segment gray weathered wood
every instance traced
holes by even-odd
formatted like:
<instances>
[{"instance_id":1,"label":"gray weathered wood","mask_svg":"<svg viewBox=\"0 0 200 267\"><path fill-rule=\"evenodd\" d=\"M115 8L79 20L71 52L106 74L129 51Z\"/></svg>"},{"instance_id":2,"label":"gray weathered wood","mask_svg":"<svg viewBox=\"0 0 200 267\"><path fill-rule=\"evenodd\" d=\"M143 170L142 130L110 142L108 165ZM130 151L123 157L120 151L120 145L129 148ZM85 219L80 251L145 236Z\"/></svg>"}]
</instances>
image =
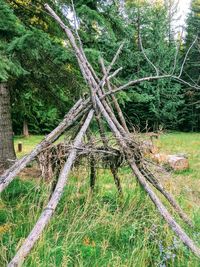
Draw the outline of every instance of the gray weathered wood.
<instances>
[{"instance_id":1,"label":"gray weathered wood","mask_svg":"<svg viewBox=\"0 0 200 267\"><path fill-rule=\"evenodd\" d=\"M136 165L135 156L132 149L129 147L130 143L129 136L121 125L120 125L112 111L108 106L106 101L101 101L99 98L99 87L86 61L87 61L80 50L77 46L74 38L72 33L69 28L67 28L61 20L49 6L45 5L49 12L65 31L74 50L81 70L84 77L91 91L91 94L94 107L99 109L110 127L118 142L121 148L124 152L127 160L138 180L148 194L160 213L170 226L183 242L185 244L194 252L194 254L200 257L200 250L176 222L159 199L149 185L144 176L140 171L137 164L141 165L140 158ZM171 75L164 75L157 77L147 77L142 79L142 81L163 78L171 77ZM132 81L125 85L120 87L120 91L138 82L138 81Z\"/></svg>"},{"instance_id":2,"label":"gray weathered wood","mask_svg":"<svg viewBox=\"0 0 200 267\"><path fill-rule=\"evenodd\" d=\"M36 242L40 237L45 227L48 223L54 212L60 200L70 172L72 166L76 158L77 153L77 149L73 148L69 154L69 155L65 164L59 176L59 178L55 189L46 207L43 211L37 222L31 232L22 245L12 260L8 265L8 267L14 267L21 266L25 258L28 254ZM81 145L82 139L86 132L92 119L94 112L95 111L91 110L88 115L82 127L74 141L73 147L77 147Z\"/></svg>"},{"instance_id":3,"label":"gray weathered wood","mask_svg":"<svg viewBox=\"0 0 200 267\"><path fill-rule=\"evenodd\" d=\"M157 208L159 212L166 221L171 228L187 247L190 248L193 253L198 257L200 257L200 250L195 244L193 241L185 232L180 226L174 219L154 192L146 181L145 177L143 175L139 170L134 160L134 156L128 145L127 145L125 140L121 135L117 128L112 121L109 116L109 115L104 108L100 100L97 99L97 104L114 134L119 144L122 148L129 164L134 174Z\"/></svg>"},{"instance_id":4,"label":"gray weathered wood","mask_svg":"<svg viewBox=\"0 0 200 267\"><path fill-rule=\"evenodd\" d=\"M34 148L31 153L25 156L19 160L15 162L15 163L11 168L7 169L5 173L0 177L0 192L2 192L16 176L16 175L26 167L28 163L34 159L41 151L51 143L55 141L64 131L74 123L81 114L81 112L84 108L87 102L84 103L82 99L80 99L68 113L65 117L63 121L48 135L45 138L45 139Z\"/></svg>"},{"instance_id":5,"label":"gray weathered wood","mask_svg":"<svg viewBox=\"0 0 200 267\"><path fill-rule=\"evenodd\" d=\"M117 112L122 125L125 131L129 132L128 128L121 109L117 100L115 96L112 93L111 97L115 108ZM102 69L102 70L105 76L107 73L107 69L106 71L105 65L103 59L100 60L100 61ZM109 92L110 91L111 93L112 89L112 88L108 78L107 77L106 82Z\"/></svg>"}]
</instances>

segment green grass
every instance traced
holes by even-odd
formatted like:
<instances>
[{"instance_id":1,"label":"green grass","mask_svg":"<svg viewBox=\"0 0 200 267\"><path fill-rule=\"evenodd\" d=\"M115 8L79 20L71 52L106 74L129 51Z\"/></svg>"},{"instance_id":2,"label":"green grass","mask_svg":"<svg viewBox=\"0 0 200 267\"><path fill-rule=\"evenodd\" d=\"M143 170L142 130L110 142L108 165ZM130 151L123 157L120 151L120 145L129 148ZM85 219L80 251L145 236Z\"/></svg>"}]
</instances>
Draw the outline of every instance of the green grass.
<instances>
[{"instance_id":1,"label":"green grass","mask_svg":"<svg viewBox=\"0 0 200 267\"><path fill-rule=\"evenodd\" d=\"M154 266L181 266L196 267L200 266L200 261L180 242L162 219L149 199L132 176L129 168L123 167L120 172L124 194L123 199L118 197L112 178L108 170L99 170L97 185L94 195L90 195L88 172L88 168L80 168L73 171L60 203L49 225L25 262L23 266L31 267L68 266L135 266L139 267ZM18 179L13 181L2 195L0 206L0 231L1 237L0 266L6 266L34 225L48 200L50 185L38 179ZM165 186L174 194L176 198L195 223L195 229L191 230L175 216L190 236L200 245L200 176L199 172L200 156L200 134L171 133L163 136L157 143L161 150L169 153L184 152L188 154L190 159L190 170L172 174L171 178L163 179ZM26 153L43 137L35 137L22 139ZM14 141L18 142L22 140L18 136Z\"/></svg>"},{"instance_id":2,"label":"green grass","mask_svg":"<svg viewBox=\"0 0 200 267\"><path fill-rule=\"evenodd\" d=\"M38 136L38 135L36 136L25 137L21 136L17 136L14 138L15 150L17 154L18 157L21 157L30 152L33 148L35 146L45 137L43 136ZM22 143L22 152L19 153L17 150L18 150L18 144L21 143Z\"/></svg>"}]
</instances>

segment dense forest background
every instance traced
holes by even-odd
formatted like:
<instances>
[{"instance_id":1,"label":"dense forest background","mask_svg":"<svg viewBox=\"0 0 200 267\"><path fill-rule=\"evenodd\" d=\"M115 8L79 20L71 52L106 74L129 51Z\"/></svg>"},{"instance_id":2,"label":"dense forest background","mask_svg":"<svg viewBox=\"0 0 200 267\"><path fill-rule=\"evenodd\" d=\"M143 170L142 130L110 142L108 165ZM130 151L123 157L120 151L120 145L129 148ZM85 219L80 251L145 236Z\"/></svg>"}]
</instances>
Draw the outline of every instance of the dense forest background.
<instances>
[{"instance_id":1,"label":"dense forest background","mask_svg":"<svg viewBox=\"0 0 200 267\"><path fill-rule=\"evenodd\" d=\"M155 75L155 68L146 60L145 54L162 73L179 73L182 64L186 53L197 35L197 40L189 52L182 75L182 79L189 83L200 85L200 0L193 0L184 31L180 30L177 14L177 0L160 1L130 0L125 1L113 0L108 1L80 0L74 0L77 18L73 18L71 1L15 0L0 1L0 82L7 85L10 91L13 129L15 134L20 134L28 131L33 134L44 134L53 129L76 100L87 92L87 88L79 70L76 60L64 35L54 21L45 11L43 6L46 2L52 6L74 30L76 24L87 56L96 71L100 73L99 58L102 54L108 65L121 43L124 42L124 47L119 60L114 68L124 67L115 80L116 84L142 77ZM117 95L125 115L128 119L129 127L136 127L142 131L147 130L157 130L161 127L169 130L200 131L200 92L188 85L182 84L170 79L161 79L154 81L142 83L125 92L121 92ZM71 18L70 22L66 17Z\"/></svg>"}]
</instances>

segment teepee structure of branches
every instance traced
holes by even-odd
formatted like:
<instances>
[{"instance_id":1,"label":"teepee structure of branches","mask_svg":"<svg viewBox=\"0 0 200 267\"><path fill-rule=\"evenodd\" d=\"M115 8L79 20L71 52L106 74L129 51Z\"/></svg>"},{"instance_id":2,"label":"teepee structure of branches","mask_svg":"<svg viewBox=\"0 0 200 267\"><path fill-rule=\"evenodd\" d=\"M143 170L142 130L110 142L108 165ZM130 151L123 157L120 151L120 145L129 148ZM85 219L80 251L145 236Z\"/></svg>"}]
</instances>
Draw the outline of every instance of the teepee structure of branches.
<instances>
[{"instance_id":1,"label":"teepee structure of branches","mask_svg":"<svg viewBox=\"0 0 200 267\"><path fill-rule=\"evenodd\" d=\"M82 145L84 135L86 136L92 120L96 120L105 152L110 150L107 134L104 125L104 121L108 125L116 141L120 151L124 154L125 159L132 171L133 175L144 189L156 207L158 211L174 232L180 239L196 256L200 258L200 250L194 242L176 221L159 198L156 191L159 191L167 200L183 221L191 227L193 226L192 222L184 212L171 194L167 192L159 181L147 167L144 160L140 145L130 134L124 117L117 99L115 93L129 88L134 85L144 81L148 81L171 77L177 80L181 78L172 75L174 74L159 75L137 79L119 87L114 86L110 80L117 75L121 68L112 73L112 68L120 55L120 51L124 48L122 43L114 56L112 61L107 68L102 57L100 61L102 72L102 78L98 77L85 55L80 38L77 34L75 36L70 28L64 24L60 17L46 3L45 8L49 13L58 23L65 33L75 54L82 74L89 89L90 95L87 99L80 99L71 109L66 115L62 122L29 154L19 160L0 177L0 193L4 190L20 171L24 169L26 165L51 144L56 141L63 132L66 131L81 119L81 123L79 123L79 129L68 151L65 163L58 177L57 183L53 192L50 197L49 201L40 216L32 230L19 249L14 257L8 265L9 267L20 266L28 255L49 222L61 198L65 186L68 180L69 174L79 152L78 148ZM119 177L114 166L110 163L110 169L119 193L122 194L122 190ZM118 115L118 120L113 111L114 109ZM92 188L95 183L95 179L93 179ZM95 168L91 161L91 168ZM90 143L90 138L88 135L88 140Z\"/></svg>"}]
</instances>

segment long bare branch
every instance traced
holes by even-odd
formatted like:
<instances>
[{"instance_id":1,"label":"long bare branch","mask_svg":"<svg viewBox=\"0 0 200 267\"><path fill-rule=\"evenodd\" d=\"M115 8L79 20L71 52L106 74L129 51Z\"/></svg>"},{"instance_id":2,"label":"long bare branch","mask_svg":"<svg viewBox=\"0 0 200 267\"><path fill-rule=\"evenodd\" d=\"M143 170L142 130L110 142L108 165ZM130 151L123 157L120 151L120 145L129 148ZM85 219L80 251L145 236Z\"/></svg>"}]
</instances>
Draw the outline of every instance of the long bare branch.
<instances>
[{"instance_id":1,"label":"long bare branch","mask_svg":"<svg viewBox=\"0 0 200 267\"><path fill-rule=\"evenodd\" d=\"M129 88L134 85L138 84L142 82L155 80L169 78L173 76L169 75L162 75L160 76L151 76L138 79L129 81L129 82L111 91L106 92L103 97L104 97L111 94L116 93L120 91L125 90Z\"/></svg>"},{"instance_id":2,"label":"long bare branch","mask_svg":"<svg viewBox=\"0 0 200 267\"><path fill-rule=\"evenodd\" d=\"M182 84L187 85L191 90L191 88L196 90L200 90L200 86L199 86L195 83L196 84L192 84L184 80L178 76L171 76L171 78L177 81Z\"/></svg>"},{"instance_id":3,"label":"long bare branch","mask_svg":"<svg viewBox=\"0 0 200 267\"><path fill-rule=\"evenodd\" d=\"M166 74L166 75L155 76L151 76L138 79L129 81L129 82L111 91L106 92L101 98L103 98L112 94L114 94L124 90L128 90L129 89L133 86L140 83L147 81L149 81L149 82L154 80L165 79L171 78L172 79L179 82L180 83L186 85L190 88L197 90L200 90L200 86L196 85L196 83L194 84L192 84L182 79L177 76L171 75Z\"/></svg>"},{"instance_id":4,"label":"long bare branch","mask_svg":"<svg viewBox=\"0 0 200 267\"><path fill-rule=\"evenodd\" d=\"M144 56L147 61L154 69L156 73L156 76L159 76L159 69L154 65L156 64L152 64L154 63L149 59L144 50L142 42L141 35L139 35L139 40L141 49Z\"/></svg>"},{"instance_id":5,"label":"long bare branch","mask_svg":"<svg viewBox=\"0 0 200 267\"><path fill-rule=\"evenodd\" d=\"M146 181L143 175L141 174L135 161L135 156L133 153L132 149L129 148L128 136L126 132L122 126L119 123L112 112L109 108L106 103L101 102L98 95L95 93L94 97L98 108L109 125L119 144L125 154L129 164L137 178L142 185L158 209L160 213L164 218L170 226L183 242L200 258L200 251L199 249L183 230L176 222L153 191ZM85 78L89 86L92 91L97 92L99 88L91 72L88 68L84 58L75 44L73 42L73 37L71 42L76 54L80 67ZM64 28L68 36L71 38L72 33L70 33ZM55 15L57 16L54 11L54 17L56 20ZM63 23L61 23L61 27L63 27ZM49 9L52 15L52 10ZM60 17L58 21L59 23Z\"/></svg>"},{"instance_id":6,"label":"long bare branch","mask_svg":"<svg viewBox=\"0 0 200 267\"><path fill-rule=\"evenodd\" d=\"M65 164L59 176L59 178L55 189L46 207L43 211L40 217L31 232L22 245L12 260L8 265L8 267L14 267L18 266L22 264L25 258L29 253L38 239L39 239L45 227L48 223L54 212L60 200L69 175L71 169L74 162L76 158L77 153L77 149L73 148L69 154L69 155ZM92 119L94 112L95 111L91 110L88 115L80 131L74 141L73 147L77 147L81 145L82 139L86 132Z\"/></svg>"},{"instance_id":7,"label":"long bare branch","mask_svg":"<svg viewBox=\"0 0 200 267\"><path fill-rule=\"evenodd\" d=\"M188 49L186 53L181 67L180 72L178 76L178 78L180 78L182 74L186 61L188 57L190 51L196 42L198 38L198 36L196 36L196 37Z\"/></svg>"},{"instance_id":8,"label":"long bare branch","mask_svg":"<svg viewBox=\"0 0 200 267\"><path fill-rule=\"evenodd\" d=\"M149 196L157 208L159 212L166 221L171 228L182 241L187 247L191 249L191 250L196 256L200 258L200 250L190 237L189 237L181 227L174 219L160 200L145 180L144 176L141 173L133 160L130 157L129 161L129 164L133 171L133 173L137 178L142 186Z\"/></svg>"},{"instance_id":9,"label":"long bare branch","mask_svg":"<svg viewBox=\"0 0 200 267\"><path fill-rule=\"evenodd\" d=\"M88 67L94 76L97 82L98 80L99 82L99 79L97 75L89 61L88 61L84 51L83 45L79 34L78 32L77 23L76 23L78 20L74 5L74 1L72 0L71 1L72 8L75 24L75 31L77 39L79 43L79 47L81 51L83 56L85 59L87 63Z\"/></svg>"},{"instance_id":10,"label":"long bare branch","mask_svg":"<svg viewBox=\"0 0 200 267\"><path fill-rule=\"evenodd\" d=\"M115 108L118 114L120 120L123 127L126 132L129 132L128 128L121 109L117 100L115 96L112 93L111 97ZM101 57L100 62L103 74L106 75L107 70L106 70L104 62L104 61ZM110 85L109 78L107 78L106 81L107 86L109 91L111 92L112 90L111 83Z\"/></svg>"},{"instance_id":11,"label":"long bare branch","mask_svg":"<svg viewBox=\"0 0 200 267\"><path fill-rule=\"evenodd\" d=\"M99 84L100 88L103 84L104 85L105 82L108 77L109 74L113 66L118 58L118 57L122 50L124 45L124 42L123 42L118 49L110 64L107 69L106 73L103 78Z\"/></svg>"},{"instance_id":12,"label":"long bare branch","mask_svg":"<svg viewBox=\"0 0 200 267\"><path fill-rule=\"evenodd\" d=\"M174 198L169 192L165 190L161 183L154 177L150 171L143 168L144 169L140 170L141 172L150 183L165 197L174 209L178 214L182 220L186 223L191 227L193 227L193 224L190 218L188 218L188 217L179 205Z\"/></svg>"},{"instance_id":13,"label":"long bare branch","mask_svg":"<svg viewBox=\"0 0 200 267\"><path fill-rule=\"evenodd\" d=\"M82 114L82 112L85 106L89 103L87 99L84 103L82 99L75 104L65 117L64 119L51 133L46 136L44 140L40 143L32 150L30 154L27 155L20 159L3 174L0 178L0 192L2 192L16 176L16 175L26 167L28 163L32 161L41 151L51 143L57 140L61 134L75 122Z\"/></svg>"},{"instance_id":14,"label":"long bare branch","mask_svg":"<svg viewBox=\"0 0 200 267\"><path fill-rule=\"evenodd\" d=\"M117 77L117 74L124 68L122 67L119 68L110 75L109 75L107 79L108 81L115 77L116 75Z\"/></svg>"}]
</instances>

